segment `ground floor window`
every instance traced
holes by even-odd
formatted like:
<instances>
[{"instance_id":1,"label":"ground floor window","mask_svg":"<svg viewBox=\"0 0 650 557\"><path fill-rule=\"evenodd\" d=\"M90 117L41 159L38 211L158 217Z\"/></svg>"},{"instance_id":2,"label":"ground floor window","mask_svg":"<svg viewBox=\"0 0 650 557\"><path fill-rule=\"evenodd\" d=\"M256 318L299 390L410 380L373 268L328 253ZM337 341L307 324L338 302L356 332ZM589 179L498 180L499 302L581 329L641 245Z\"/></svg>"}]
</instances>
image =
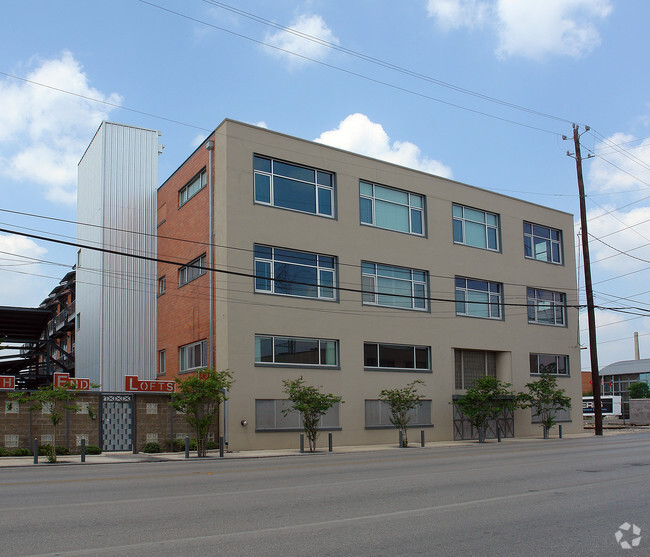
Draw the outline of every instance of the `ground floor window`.
<instances>
[{"instance_id":1,"label":"ground floor window","mask_svg":"<svg viewBox=\"0 0 650 557\"><path fill-rule=\"evenodd\" d=\"M571 418L570 409L564 409L560 410L555 410L554 415L556 422L570 422ZM541 422L541 418L535 411L535 409L531 409L532 416L531 419L531 423L536 424Z\"/></svg>"},{"instance_id":2,"label":"ground floor window","mask_svg":"<svg viewBox=\"0 0 650 557\"><path fill-rule=\"evenodd\" d=\"M291 407L291 401L284 399L255 399L255 431L303 431L303 425L300 413L293 411L284 415L283 410ZM340 429L339 412L339 403L336 403L321 419L319 425L319 429L324 430L333 430Z\"/></svg>"},{"instance_id":3,"label":"ground floor window","mask_svg":"<svg viewBox=\"0 0 650 557\"><path fill-rule=\"evenodd\" d=\"M394 428L395 427L390 420L390 410L388 404L380 400L371 399L365 401L365 428L368 429ZM419 405L409 411L409 418L408 427L424 427L432 425L431 414L432 400L423 400Z\"/></svg>"},{"instance_id":4,"label":"ground floor window","mask_svg":"<svg viewBox=\"0 0 650 557\"><path fill-rule=\"evenodd\" d=\"M496 352L473 350L455 349L455 388L459 390L472 388L480 377L488 375L496 378Z\"/></svg>"}]
</instances>

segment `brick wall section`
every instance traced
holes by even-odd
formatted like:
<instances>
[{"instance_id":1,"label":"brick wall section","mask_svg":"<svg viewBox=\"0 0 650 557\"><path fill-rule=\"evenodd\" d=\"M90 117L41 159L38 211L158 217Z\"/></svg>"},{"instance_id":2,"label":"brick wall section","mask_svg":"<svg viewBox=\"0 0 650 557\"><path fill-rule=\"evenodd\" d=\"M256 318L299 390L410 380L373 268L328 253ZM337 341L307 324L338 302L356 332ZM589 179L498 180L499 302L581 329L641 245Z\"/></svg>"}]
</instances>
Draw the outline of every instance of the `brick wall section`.
<instances>
[{"instance_id":1,"label":"brick wall section","mask_svg":"<svg viewBox=\"0 0 650 557\"><path fill-rule=\"evenodd\" d=\"M202 145L158 190L158 258L188 263L206 252L206 266L208 261L209 221L209 186L205 187L179 208L179 190L209 165L209 153ZM157 313L157 327L158 351L166 350L166 373L157 377L166 380L172 380L179 373L179 346L208 339L209 333L209 277L208 273L179 288L178 283L178 266L164 263L158 263L158 277L166 277L166 293L158 296Z\"/></svg>"},{"instance_id":2,"label":"brick wall section","mask_svg":"<svg viewBox=\"0 0 650 557\"><path fill-rule=\"evenodd\" d=\"M137 449L138 453L149 440L157 440L164 452L170 450L170 439L189 435L192 439L195 435L183 416L170 407L170 394L135 393L136 418L135 422ZM39 410L31 411L31 426L28 405L21 404L17 414L7 410L6 404L10 402L14 410L17 403L8 397L9 391L1 391L0 396L0 446L7 446L8 436L18 436L18 446L28 448L36 437L41 445L47 442L52 433L52 425L48 415ZM80 452L77 443L77 435L87 435L87 444L100 445L99 402L99 392L77 394L77 403L87 403L92 411L93 417L88 413L70 413L57 427L56 434L56 445L66 447L72 452ZM218 420L215 419L211 432L215 441L218 441Z\"/></svg>"}]
</instances>

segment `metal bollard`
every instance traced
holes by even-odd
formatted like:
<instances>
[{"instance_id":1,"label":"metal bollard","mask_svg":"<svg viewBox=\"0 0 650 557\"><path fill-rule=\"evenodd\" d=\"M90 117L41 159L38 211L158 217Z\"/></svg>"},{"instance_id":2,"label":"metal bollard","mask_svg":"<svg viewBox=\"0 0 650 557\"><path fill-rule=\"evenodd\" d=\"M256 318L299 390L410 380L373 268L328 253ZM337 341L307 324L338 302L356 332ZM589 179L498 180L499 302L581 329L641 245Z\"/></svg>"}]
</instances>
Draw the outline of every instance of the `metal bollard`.
<instances>
[{"instance_id":1,"label":"metal bollard","mask_svg":"<svg viewBox=\"0 0 650 557\"><path fill-rule=\"evenodd\" d=\"M399 447L402 448L403 446L403 433L400 429L399 434L399 438L398 436L399 442Z\"/></svg>"},{"instance_id":2,"label":"metal bollard","mask_svg":"<svg viewBox=\"0 0 650 557\"><path fill-rule=\"evenodd\" d=\"M304 434L301 433L300 436L300 453L304 453Z\"/></svg>"},{"instance_id":3,"label":"metal bollard","mask_svg":"<svg viewBox=\"0 0 650 557\"><path fill-rule=\"evenodd\" d=\"M224 440L223 436L220 436L219 439L219 454L220 458L223 458L224 456Z\"/></svg>"},{"instance_id":4,"label":"metal bollard","mask_svg":"<svg viewBox=\"0 0 650 557\"><path fill-rule=\"evenodd\" d=\"M333 434L330 432L328 435L328 451L331 452L333 451Z\"/></svg>"},{"instance_id":5,"label":"metal bollard","mask_svg":"<svg viewBox=\"0 0 650 557\"><path fill-rule=\"evenodd\" d=\"M38 465L39 447L38 439L36 439L36 437L33 441L33 463Z\"/></svg>"},{"instance_id":6,"label":"metal bollard","mask_svg":"<svg viewBox=\"0 0 650 557\"><path fill-rule=\"evenodd\" d=\"M185 458L188 459L189 459L189 436L186 435L185 440Z\"/></svg>"},{"instance_id":7,"label":"metal bollard","mask_svg":"<svg viewBox=\"0 0 650 557\"><path fill-rule=\"evenodd\" d=\"M86 442L85 438L82 438L81 441L81 463L85 463L86 459Z\"/></svg>"},{"instance_id":8,"label":"metal bollard","mask_svg":"<svg viewBox=\"0 0 650 557\"><path fill-rule=\"evenodd\" d=\"M496 428L497 432L497 439L499 443L502 441L501 430L500 426L497 422Z\"/></svg>"},{"instance_id":9,"label":"metal bollard","mask_svg":"<svg viewBox=\"0 0 650 557\"><path fill-rule=\"evenodd\" d=\"M547 426L543 426L543 439L547 439L548 437L548 431L546 427Z\"/></svg>"},{"instance_id":10,"label":"metal bollard","mask_svg":"<svg viewBox=\"0 0 650 557\"><path fill-rule=\"evenodd\" d=\"M425 447L425 434L424 430L421 430L421 447Z\"/></svg>"},{"instance_id":11,"label":"metal bollard","mask_svg":"<svg viewBox=\"0 0 650 557\"><path fill-rule=\"evenodd\" d=\"M562 439L562 426L560 423L558 426L559 436L559 438Z\"/></svg>"}]
</instances>

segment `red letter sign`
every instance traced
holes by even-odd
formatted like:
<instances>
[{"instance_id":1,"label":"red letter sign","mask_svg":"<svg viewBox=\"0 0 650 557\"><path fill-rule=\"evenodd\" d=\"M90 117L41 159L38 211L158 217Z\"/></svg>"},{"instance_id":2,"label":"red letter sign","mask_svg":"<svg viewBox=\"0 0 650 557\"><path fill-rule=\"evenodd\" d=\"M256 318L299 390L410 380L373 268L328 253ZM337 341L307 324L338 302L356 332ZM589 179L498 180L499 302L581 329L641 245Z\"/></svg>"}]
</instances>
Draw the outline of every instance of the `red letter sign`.
<instances>
[{"instance_id":1,"label":"red letter sign","mask_svg":"<svg viewBox=\"0 0 650 557\"><path fill-rule=\"evenodd\" d=\"M13 376L0 376L0 389L14 390L15 388L15 377Z\"/></svg>"},{"instance_id":2,"label":"red letter sign","mask_svg":"<svg viewBox=\"0 0 650 557\"><path fill-rule=\"evenodd\" d=\"M170 393L175 392L175 382L171 381L145 380L140 380L137 376L129 375L125 375L125 391L132 392L130 391L145 392L161 392Z\"/></svg>"}]
</instances>

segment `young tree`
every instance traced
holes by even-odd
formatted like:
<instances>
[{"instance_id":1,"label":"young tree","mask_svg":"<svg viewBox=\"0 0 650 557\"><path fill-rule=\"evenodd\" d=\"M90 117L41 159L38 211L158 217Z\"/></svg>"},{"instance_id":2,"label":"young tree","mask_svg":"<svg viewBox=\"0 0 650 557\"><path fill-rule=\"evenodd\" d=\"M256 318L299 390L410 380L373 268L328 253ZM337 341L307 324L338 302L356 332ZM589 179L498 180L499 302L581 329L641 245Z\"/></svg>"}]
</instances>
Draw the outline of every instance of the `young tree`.
<instances>
[{"instance_id":1,"label":"young tree","mask_svg":"<svg viewBox=\"0 0 650 557\"><path fill-rule=\"evenodd\" d=\"M292 406L282 411L285 416L290 412L295 411L299 413L302 419L303 427L309 443L309 451L313 453L316 449L316 441L319 431L319 422L321 417L329 411L336 403L343 402L342 397L331 394L326 394L321 392L319 387L310 386L305 384L302 376L294 380L283 380L284 391L292 403Z\"/></svg>"},{"instance_id":2,"label":"young tree","mask_svg":"<svg viewBox=\"0 0 650 557\"><path fill-rule=\"evenodd\" d=\"M388 405L391 413L390 420L393 425L402 433L402 447L408 447L407 427L410 419L409 411L418 406L423 399L423 395L418 394L417 389L417 385L424 385L423 380L414 380L403 388L385 389L380 392L379 399Z\"/></svg>"},{"instance_id":3,"label":"young tree","mask_svg":"<svg viewBox=\"0 0 650 557\"><path fill-rule=\"evenodd\" d=\"M645 382L636 382L630 384L629 389L629 395L631 399L650 398L650 386Z\"/></svg>"},{"instance_id":4,"label":"young tree","mask_svg":"<svg viewBox=\"0 0 650 557\"><path fill-rule=\"evenodd\" d=\"M211 369L202 369L195 375L184 378L176 378L177 390L173 396L170 405L176 410L185 414L186 421L195 430L197 442L197 457L207 457L207 437L209 429L219 412L220 404L227 399L226 393L231 387L234 381L229 371L218 371Z\"/></svg>"},{"instance_id":5,"label":"young tree","mask_svg":"<svg viewBox=\"0 0 650 557\"><path fill-rule=\"evenodd\" d=\"M76 385L70 384L63 386L56 386L52 384L51 385L38 387L38 390L30 392L16 392L9 394L9 397L15 400L19 404L29 404L30 411L46 408L49 410L49 418L52 425L52 435L51 452L48 456L48 461L52 463L57 462L56 447L56 430L58 425L62 420L65 415L65 411L76 413L81 411L82 406L75 402L77 391Z\"/></svg>"},{"instance_id":6,"label":"young tree","mask_svg":"<svg viewBox=\"0 0 650 557\"><path fill-rule=\"evenodd\" d=\"M546 374L542 374L539 380L527 384L528 393L521 393L522 406L532 408L539 417L544 430L544 438L547 438L548 431L555 425L557 411L565 410L571 408L571 398L565 395L565 390L558 388L557 384L556 377Z\"/></svg>"},{"instance_id":7,"label":"young tree","mask_svg":"<svg viewBox=\"0 0 650 557\"><path fill-rule=\"evenodd\" d=\"M510 390L511 384L502 382L491 376L483 376L478 379L473 387L467 389L466 394L453 401L456 406L467 418L471 425L477 429L479 434L479 442L485 442L485 434L489 421L497 418L506 410L513 410L520 406L520 395L514 393Z\"/></svg>"}]
</instances>

